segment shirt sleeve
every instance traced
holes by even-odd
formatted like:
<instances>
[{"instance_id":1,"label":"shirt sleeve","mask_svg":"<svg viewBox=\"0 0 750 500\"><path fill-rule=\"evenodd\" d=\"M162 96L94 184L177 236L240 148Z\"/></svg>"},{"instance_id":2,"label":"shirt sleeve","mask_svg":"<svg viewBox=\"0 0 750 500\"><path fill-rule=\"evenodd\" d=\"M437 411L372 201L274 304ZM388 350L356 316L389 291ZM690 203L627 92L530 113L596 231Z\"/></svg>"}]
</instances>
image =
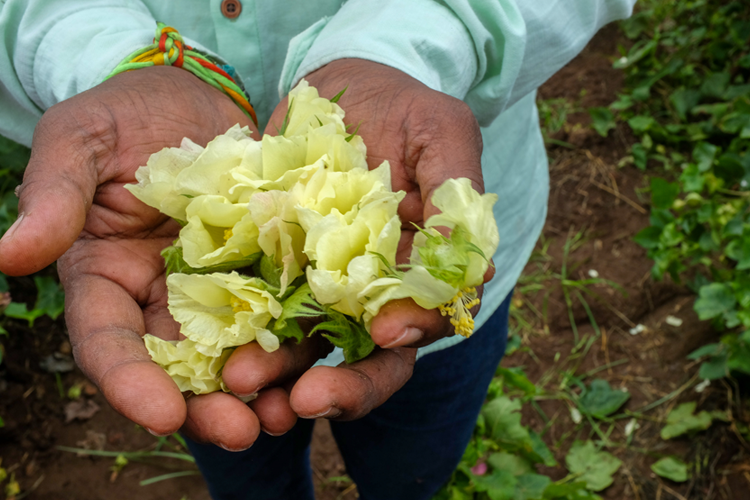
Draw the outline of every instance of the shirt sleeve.
<instances>
[{"instance_id":1,"label":"shirt sleeve","mask_svg":"<svg viewBox=\"0 0 750 500\"><path fill-rule=\"evenodd\" d=\"M411 0L407 2L396 0L348 0L334 16L320 21L291 41L279 88L280 95L285 94L299 79L330 62L341 58L360 58L392 66L423 82L431 88L464 100L471 108L482 126L487 126L505 109L534 90L575 56L602 26L612 21L628 17L636 0Z\"/></svg>"},{"instance_id":2,"label":"shirt sleeve","mask_svg":"<svg viewBox=\"0 0 750 500\"><path fill-rule=\"evenodd\" d=\"M0 92L0 134L29 146L36 123L44 111L53 105L100 84L122 60L137 50L152 44L156 28L156 21L147 6L140 0L84 0L70 1L42 0L8 0L1 4L0 19ZM206 52L205 47L184 36L185 43Z\"/></svg>"}]
</instances>

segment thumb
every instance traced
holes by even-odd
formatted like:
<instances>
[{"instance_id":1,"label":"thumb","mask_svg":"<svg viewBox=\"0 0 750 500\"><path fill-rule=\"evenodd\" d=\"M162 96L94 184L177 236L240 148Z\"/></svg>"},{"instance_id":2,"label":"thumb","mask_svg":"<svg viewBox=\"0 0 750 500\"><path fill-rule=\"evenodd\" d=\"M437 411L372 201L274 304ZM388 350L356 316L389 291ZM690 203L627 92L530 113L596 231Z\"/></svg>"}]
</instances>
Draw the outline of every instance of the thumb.
<instances>
[{"instance_id":1,"label":"thumb","mask_svg":"<svg viewBox=\"0 0 750 500\"><path fill-rule=\"evenodd\" d=\"M25 275L38 271L55 261L72 245L82 230L97 184L97 174L95 168L95 158L102 153L101 140L93 140L92 134L85 132L83 128L71 130L69 119L63 105L58 108L51 108L42 118L36 128L32 148L32 154L24 176L23 183L17 191L19 198L19 215L16 221L0 240L0 271L9 275Z\"/></svg>"}]
</instances>

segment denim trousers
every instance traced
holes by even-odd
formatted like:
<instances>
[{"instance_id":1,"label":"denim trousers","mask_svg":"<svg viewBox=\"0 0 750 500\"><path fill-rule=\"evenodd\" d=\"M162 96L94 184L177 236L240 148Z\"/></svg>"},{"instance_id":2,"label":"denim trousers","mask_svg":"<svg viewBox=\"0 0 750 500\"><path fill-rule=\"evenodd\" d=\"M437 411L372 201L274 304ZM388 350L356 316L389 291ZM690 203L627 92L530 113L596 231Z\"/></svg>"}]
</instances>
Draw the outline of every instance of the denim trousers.
<instances>
[{"instance_id":1,"label":"denim trousers","mask_svg":"<svg viewBox=\"0 0 750 500\"><path fill-rule=\"evenodd\" d=\"M429 500L449 478L459 462L470 439L490 382L505 351L510 294L485 324L468 339L452 347L425 355L417 361L411 379L385 403L363 418L348 422L331 422L332 432L346 464L347 472L357 485L361 500ZM215 500L315 500L309 459L310 445L314 421L300 419L292 430L277 438L262 433L250 449L240 452L229 452L212 445L199 444L188 440L188 444Z\"/></svg>"}]
</instances>

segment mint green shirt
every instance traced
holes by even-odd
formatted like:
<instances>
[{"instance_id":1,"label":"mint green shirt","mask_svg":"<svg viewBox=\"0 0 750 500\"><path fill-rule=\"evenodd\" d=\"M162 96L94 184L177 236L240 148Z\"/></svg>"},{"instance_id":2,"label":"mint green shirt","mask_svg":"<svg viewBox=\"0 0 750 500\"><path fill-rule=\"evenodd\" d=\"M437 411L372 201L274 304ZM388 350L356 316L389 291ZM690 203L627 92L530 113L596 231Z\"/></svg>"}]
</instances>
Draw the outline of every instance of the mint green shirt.
<instances>
[{"instance_id":1,"label":"mint green shirt","mask_svg":"<svg viewBox=\"0 0 750 500\"><path fill-rule=\"evenodd\" d=\"M604 24L630 16L635 0L353 0L242 0L242 12L235 20L221 15L220 0L182 0L174 3L161 0L5 0L0 13L0 134L30 146L34 126L46 108L100 83L124 57L153 41L156 19L178 29L189 44L214 53L235 67L247 88L263 128L277 103L301 77L341 57L366 59L397 68L434 89L466 101L481 124L484 144L482 159L486 190L500 195L494 210L501 240L494 258L496 277L487 285L476 325L481 326L513 288L537 240L545 219L548 190L548 167L535 104L535 91L542 83L574 57ZM460 342L458 335L420 349L420 355Z\"/></svg>"}]
</instances>

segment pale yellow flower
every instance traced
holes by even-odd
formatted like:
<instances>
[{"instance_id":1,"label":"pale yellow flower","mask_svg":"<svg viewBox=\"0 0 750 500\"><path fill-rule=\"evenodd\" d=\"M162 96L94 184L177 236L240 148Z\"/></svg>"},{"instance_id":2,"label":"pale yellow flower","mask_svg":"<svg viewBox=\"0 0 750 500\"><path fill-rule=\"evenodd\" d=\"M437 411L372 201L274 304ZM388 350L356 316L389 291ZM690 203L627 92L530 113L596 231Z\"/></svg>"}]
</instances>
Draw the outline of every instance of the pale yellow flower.
<instances>
[{"instance_id":1,"label":"pale yellow flower","mask_svg":"<svg viewBox=\"0 0 750 500\"><path fill-rule=\"evenodd\" d=\"M329 124L335 124L338 134L346 134L346 127L343 121L345 114L341 107L325 98L321 98L316 88L309 86L308 82L303 79L289 94L289 102L292 108L286 128L284 136L289 137L297 135L306 135L310 128L317 128Z\"/></svg>"},{"instance_id":2,"label":"pale yellow flower","mask_svg":"<svg viewBox=\"0 0 750 500\"><path fill-rule=\"evenodd\" d=\"M225 349L216 357L207 356L196 349L196 343L188 339L181 341L165 341L152 335L144 335L144 342L149 353L154 361L166 370L182 392L191 391L197 394L205 394L221 390L228 392L221 378L221 371L231 353L231 349Z\"/></svg>"},{"instance_id":3,"label":"pale yellow flower","mask_svg":"<svg viewBox=\"0 0 750 500\"><path fill-rule=\"evenodd\" d=\"M364 318L368 325L384 304L392 300L410 297L419 305L426 309L438 308L443 315L450 316L457 333L468 337L473 332L474 324L470 309L479 304L476 287L482 284L484 275L489 265L489 259L496 249L499 239L492 209L497 196L493 194L480 195L472 188L469 179L449 179L433 193L432 203L444 212L427 220L427 229L415 236L409 269L402 275L381 278L369 284L359 295L366 312ZM452 230L450 238L446 238L433 228L437 226L445 226Z\"/></svg>"},{"instance_id":4,"label":"pale yellow flower","mask_svg":"<svg viewBox=\"0 0 750 500\"><path fill-rule=\"evenodd\" d=\"M146 166L141 167L135 172L138 183L124 186L143 202L178 220L186 220L185 210L191 199L201 195L222 195L234 203L242 200L244 190L232 176L231 171L242 165L246 168L252 164L259 164L261 160L261 144L249 137L250 132L248 128L235 125L224 134L217 137L204 148L197 145L188 139L184 139L180 148L166 148L150 157Z\"/></svg>"},{"instance_id":5,"label":"pale yellow flower","mask_svg":"<svg viewBox=\"0 0 750 500\"><path fill-rule=\"evenodd\" d=\"M313 264L307 268L307 278L316 300L324 304L332 304L333 309L358 318L364 310L357 296L369 283L377 279L386 265L381 259L385 259L389 265L393 265L400 235L401 224L397 214L398 205L405 193L382 190L368 192L367 202L354 207L344 215L334 208L308 230L305 245L305 252Z\"/></svg>"},{"instance_id":6,"label":"pale yellow flower","mask_svg":"<svg viewBox=\"0 0 750 500\"><path fill-rule=\"evenodd\" d=\"M186 210L187 225L180 230L180 240L183 250L183 257L186 263L195 269L233 261L241 261L261 251L258 242L258 229L250 216L247 204L233 204L225 197L218 195L203 195L192 199Z\"/></svg>"},{"instance_id":7,"label":"pale yellow flower","mask_svg":"<svg viewBox=\"0 0 750 500\"><path fill-rule=\"evenodd\" d=\"M305 234L297 220L297 214L294 208L296 200L290 192L276 190L256 193L250 198L248 205L253 223L258 227L258 244L265 254L273 258L275 265L282 270L280 278L280 296L284 293L288 285L297 277L303 274L302 270L307 263L307 258L303 251Z\"/></svg>"},{"instance_id":8,"label":"pale yellow flower","mask_svg":"<svg viewBox=\"0 0 750 500\"><path fill-rule=\"evenodd\" d=\"M276 350L280 344L278 338L266 328L270 320L279 316L282 310L281 306L267 289L267 285L263 281L256 278L246 278L233 271L229 274L219 273L200 275L171 274L167 279L169 309L172 315L181 325L181 333L194 342L197 350L208 356L218 356L225 348L243 345L255 340L268 352Z\"/></svg>"}]
</instances>

